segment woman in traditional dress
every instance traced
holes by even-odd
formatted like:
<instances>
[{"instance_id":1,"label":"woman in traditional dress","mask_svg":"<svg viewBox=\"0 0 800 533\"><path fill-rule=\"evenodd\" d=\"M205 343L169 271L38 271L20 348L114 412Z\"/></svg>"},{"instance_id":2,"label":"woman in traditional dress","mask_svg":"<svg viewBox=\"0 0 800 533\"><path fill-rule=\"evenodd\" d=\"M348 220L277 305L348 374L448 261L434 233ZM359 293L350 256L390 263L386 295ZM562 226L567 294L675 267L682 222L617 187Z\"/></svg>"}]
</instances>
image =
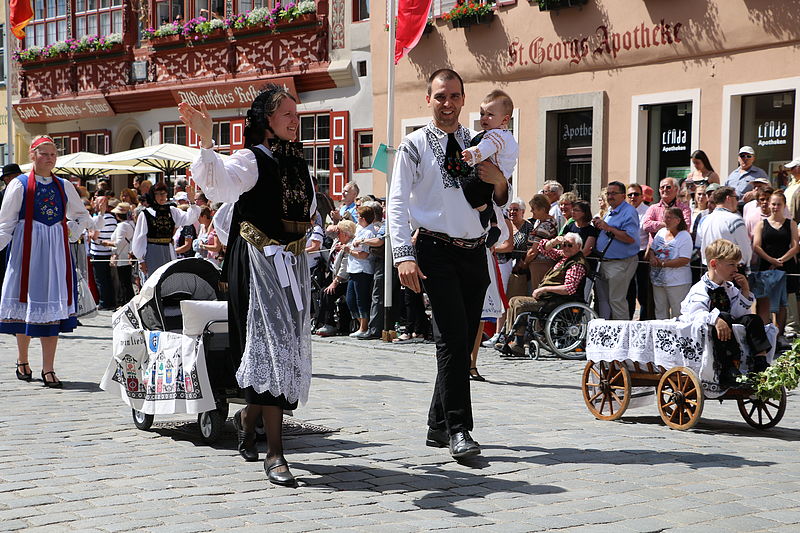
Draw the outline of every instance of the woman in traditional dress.
<instances>
[{"instance_id":1,"label":"woman in traditional dress","mask_svg":"<svg viewBox=\"0 0 800 533\"><path fill-rule=\"evenodd\" d=\"M173 242L173 236L176 228L194 224L199 218L200 208L194 204L195 198L195 186L189 186L186 191L190 206L185 212L168 202L167 185L163 182L158 182L151 190L153 200L149 207L145 208L138 217L131 247L132 252L139 262L139 270L144 280L163 265L177 258Z\"/></svg>"},{"instance_id":2,"label":"woman in traditional dress","mask_svg":"<svg viewBox=\"0 0 800 533\"><path fill-rule=\"evenodd\" d=\"M191 168L193 177L211 201L235 202L227 243L228 250L222 273L230 288L229 313L231 349L243 355L236 377L244 392L247 406L234 415L241 455L248 461L259 460L255 440L255 427L259 416L263 421L269 443L264 468L270 481L282 485L294 485L295 481L283 456L282 429L283 412L307 401L311 378L310 307L310 279L305 250L305 235L316 207L314 190L300 144L295 142L299 122L295 98L283 88L270 84L254 101L246 116L245 147L224 161L212 150L212 119L204 105L198 110L183 102L179 107L182 121L200 136L202 153Z\"/></svg>"},{"instance_id":3,"label":"woman in traditional dress","mask_svg":"<svg viewBox=\"0 0 800 533\"><path fill-rule=\"evenodd\" d=\"M51 388L61 387L62 383L55 374L54 363L59 333L72 331L77 326L77 277L69 245L69 234L78 235L89 225L90 217L74 186L67 181L52 175L57 156L56 146L50 137L40 136L31 143L30 155L33 166L29 175L20 175L8 184L0 213L0 249L9 246L7 253L8 261L0 303L0 333L14 334L17 340L18 354L16 374L18 379L28 381L32 380L32 371L27 357L31 337L40 337L42 346L42 362L41 375L44 386Z\"/></svg>"}]
</instances>

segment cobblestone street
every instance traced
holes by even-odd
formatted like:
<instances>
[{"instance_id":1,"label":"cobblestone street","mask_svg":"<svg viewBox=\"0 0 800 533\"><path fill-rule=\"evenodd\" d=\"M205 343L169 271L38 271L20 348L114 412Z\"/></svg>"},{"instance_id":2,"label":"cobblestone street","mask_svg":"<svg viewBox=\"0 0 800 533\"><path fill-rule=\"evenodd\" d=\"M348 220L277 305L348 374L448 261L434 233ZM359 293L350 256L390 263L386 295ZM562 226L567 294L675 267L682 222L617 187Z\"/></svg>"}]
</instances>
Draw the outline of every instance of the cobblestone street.
<instances>
[{"instance_id":1,"label":"cobblestone street","mask_svg":"<svg viewBox=\"0 0 800 533\"><path fill-rule=\"evenodd\" d=\"M0 418L0 530L59 531L314 531L326 529L399 532L476 528L501 532L556 530L614 531L798 531L800 527L800 413L797 394L790 394L788 412L778 427L762 432L745 425L734 402L708 401L697 428L684 432L669 430L660 420L654 403L628 412L621 422L598 422L588 412L581 397L580 375L584 363L558 360L503 360L492 350L482 350L478 366L488 382L471 384L476 424L473 434L484 454L466 465L453 462L446 450L424 446L428 403L435 371L433 344L396 346L340 338L314 341L314 378L309 403L295 411L299 431L286 437L287 458L300 484L296 490L269 485L260 463L245 463L237 453L232 423L218 443L209 447L200 441L194 415L157 416L151 432L135 429L129 408L97 385L110 359L110 313L104 312L61 340L56 367L66 387L59 391L16 380L12 371L16 350L12 337L0 337L5 370L0 376L3 409ZM37 379L41 362L38 340L31 349L32 368ZM318 425L335 431L310 432Z\"/></svg>"}]
</instances>

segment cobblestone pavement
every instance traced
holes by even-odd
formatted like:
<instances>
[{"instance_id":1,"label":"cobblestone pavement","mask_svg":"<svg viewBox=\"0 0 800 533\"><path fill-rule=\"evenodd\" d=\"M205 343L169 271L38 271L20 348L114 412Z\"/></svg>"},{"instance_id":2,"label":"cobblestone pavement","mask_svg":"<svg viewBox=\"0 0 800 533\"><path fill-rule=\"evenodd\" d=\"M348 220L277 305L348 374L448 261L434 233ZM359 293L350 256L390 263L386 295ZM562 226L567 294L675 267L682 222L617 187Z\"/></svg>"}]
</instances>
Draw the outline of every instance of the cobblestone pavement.
<instances>
[{"instance_id":1,"label":"cobblestone pavement","mask_svg":"<svg viewBox=\"0 0 800 533\"><path fill-rule=\"evenodd\" d=\"M295 413L299 420L339 430L331 433L287 436L287 456L301 484L296 490L272 486L266 480L261 463L243 463L236 451L232 427L215 446L201 445L191 416L157 417L151 432L137 431L121 401L100 390L97 384L109 360L110 314L104 313L61 341L57 367L66 384L62 391L43 389L41 382L21 383L12 375L15 348L11 337L0 338L4 370L0 375L0 530L61 531L314 531L326 529L373 531L459 530L470 527L503 532L553 530L624 531L800 531L800 412L798 395L790 396L788 412L779 427L762 433L744 424L734 402L708 402L701 422L693 431L677 432L663 426L654 405L632 411L620 422L595 421L584 407L579 386L582 363L557 360L503 360L487 349L481 353L480 369L489 382L472 384L476 424L474 436L482 445L484 455L468 464L457 464L445 451L424 446L426 413L434 374L433 345L389 346L376 341L320 340L314 342L315 369L310 402ZM38 342L32 348L33 371L39 376Z\"/></svg>"}]
</instances>

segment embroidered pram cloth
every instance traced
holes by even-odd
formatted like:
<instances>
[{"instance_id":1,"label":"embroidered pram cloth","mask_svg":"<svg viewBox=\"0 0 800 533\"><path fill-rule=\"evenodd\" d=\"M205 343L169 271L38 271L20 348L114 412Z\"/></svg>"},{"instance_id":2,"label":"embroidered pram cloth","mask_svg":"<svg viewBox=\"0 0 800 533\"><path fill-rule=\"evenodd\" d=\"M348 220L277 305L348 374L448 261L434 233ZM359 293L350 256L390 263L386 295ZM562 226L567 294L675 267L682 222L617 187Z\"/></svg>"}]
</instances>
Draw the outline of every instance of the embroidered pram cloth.
<instances>
[{"instance_id":1,"label":"embroidered pram cloth","mask_svg":"<svg viewBox=\"0 0 800 533\"><path fill-rule=\"evenodd\" d=\"M701 381L706 397L715 398L724 394L726 389L720 388L713 366L713 347L708 325L698 322L683 322L676 320L620 321L598 319L590 321L588 329L586 352L588 361L626 361L631 371L635 362L645 365L650 362L667 370L673 367L682 366L688 367L695 371ZM741 372L746 373L748 369L749 350L743 341L745 332L744 326L733 324L734 333L742 349ZM775 352L774 348L778 330L770 324L766 329L767 336L773 348L768 354L767 359L771 364Z\"/></svg>"}]
</instances>

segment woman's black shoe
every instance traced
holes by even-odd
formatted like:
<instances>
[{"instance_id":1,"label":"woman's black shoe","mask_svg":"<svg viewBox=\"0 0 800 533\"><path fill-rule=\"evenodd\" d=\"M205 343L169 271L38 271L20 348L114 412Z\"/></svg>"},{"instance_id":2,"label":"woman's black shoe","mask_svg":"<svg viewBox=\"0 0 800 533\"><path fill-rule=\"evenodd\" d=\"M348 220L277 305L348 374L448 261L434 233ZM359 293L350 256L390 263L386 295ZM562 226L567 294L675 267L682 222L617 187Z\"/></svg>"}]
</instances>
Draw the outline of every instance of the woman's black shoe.
<instances>
[{"instance_id":1,"label":"woman's black shoe","mask_svg":"<svg viewBox=\"0 0 800 533\"><path fill-rule=\"evenodd\" d=\"M22 363L16 362L17 369L15 370L17 379L30 382L32 379L32 373L29 363ZM19 368L23 368L28 367L28 373L20 372Z\"/></svg>"},{"instance_id":2,"label":"woman's black shoe","mask_svg":"<svg viewBox=\"0 0 800 533\"><path fill-rule=\"evenodd\" d=\"M472 367L469 372L469 376L471 380L485 382L486 380L483 376L479 374L477 367Z\"/></svg>"},{"instance_id":3,"label":"woman's black shoe","mask_svg":"<svg viewBox=\"0 0 800 533\"><path fill-rule=\"evenodd\" d=\"M238 446L238 450L241 456L248 462L254 462L258 460L258 452L256 444L256 431L250 432L245 431L241 419L241 410L235 413L233 417L233 422L237 432Z\"/></svg>"},{"instance_id":4,"label":"woman's black shoe","mask_svg":"<svg viewBox=\"0 0 800 533\"><path fill-rule=\"evenodd\" d=\"M264 461L264 468L270 482L277 485L293 487L296 486L296 481L293 475L288 469L288 464L283 456L280 456L271 461L268 456ZM275 471L282 466L286 466L287 470L283 472Z\"/></svg>"},{"instance_id":5,"label":"woman's black shoe","mask_svg":"<svg viewBox=\"0 0 800 533\"><path fill-rule=\"evenodd\" d=\"M46 372L42 371L41 376L43 381L43 385L48 388L62 388L63 384L56 376L55 371ZM45 376L52 376L52 380L48 380Z\"/></svg>"}]
</instances>

